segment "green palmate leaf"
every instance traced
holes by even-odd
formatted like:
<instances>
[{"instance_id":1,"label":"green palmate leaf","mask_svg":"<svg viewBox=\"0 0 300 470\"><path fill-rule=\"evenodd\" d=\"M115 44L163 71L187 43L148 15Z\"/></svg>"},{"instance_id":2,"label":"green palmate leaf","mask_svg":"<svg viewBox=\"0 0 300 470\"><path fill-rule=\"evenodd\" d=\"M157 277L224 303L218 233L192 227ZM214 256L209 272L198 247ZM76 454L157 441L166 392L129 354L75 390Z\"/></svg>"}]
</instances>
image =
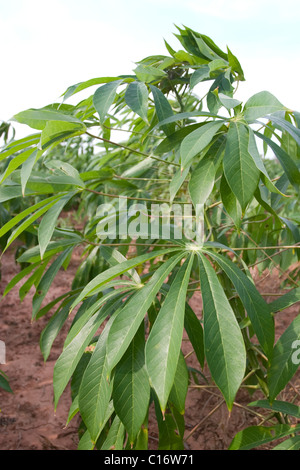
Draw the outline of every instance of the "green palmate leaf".
<instances>
[{"instance_id":1,"label":"green palmate leaf","mask_svg":"<svg viewBox=\"0 0 300 470\"><path fill-rule=\"evenodd\" d=\"M145 351L146 359L146 366L151 385L154 389L156 393L163 413L165 412L168 399L175 377L182 339L184 323L186 295L193 259L193 255L191 255L180 268L171 286L156 320L152 328L147 342Z\"/></svg>"},{"instance_id":2,"label":"green palmate leaf","mask_svg":"<svg viewBox=\"0 0 300 470\"><path fill-rule=\"evenodd\" d=\"M49 209L47 213L43 218L39 226L38 231L38 237L40 249L41 259L43 259L44 254L53 234L57 220L60 214L64 207L76 193L75 191L68 193L64 195Z\"/></svg>"},{"instance_id":3,"label":"green palmate leaf","mask_svg":"<svg viewBox=\"0 0 300 470\"><path fill-rule=\"evenodd\" d=\"M142 82L137 82L137 81L129 84L126 91L125 96L125 100L127 105L136 113L147 123L148 123L147 113L148 109L148 90L146 85Z\"/></svg>"},{"instance_id":4,"label":"green palmate leaf","mask_svg":"<svg viewBox=\"0 0 300 470\"><path fill-rule=\"evenodd\" d=\"M112 396L115 410L125 427L128 434L129 443L132 445L143 423L149 406L150 394L150 386L148 376L145 367L144 349L145 347L145 328L143 322L138 330L125 354L117 365L115 370Z\"/></svg>"},{"instance_id":5,"label":"green palmate leaf","mask_svg":"<svg viewBox=\"0 0 300 470\"><path fill-rule=\"evenodd\" d=\"M53 381L54 391L54 396L55 408L56 408L60 397L68 383L85 349L88 345L96 332L107 316L107 312L104 313L100 310L97 314L92 317L63 351L56 362L54 369Z\"/></svg>"},{"instance_id":6,"label":"green palmate leaf","mask_svg":"<svg viewBox=\"0 0 300 470\"><path fill-rule=\"evenodd\" d=\"M183 252L171 258L158 268L148 283L130 299L115 319L109 334L108 343L108 359L110 370L112 370L122 357L129 345L143 320L144 317L148 309L152 303L158 291L166 278L173 268L180 260L183 256Z\"/></svg>"},{"instance_id":7,"label":"green palmate leaf","mask_svg":"<svg viewBox=\"0 0 300 470\"><path fill-rule=\"evenodd\" d=\"M31 127L39 130L43 130L49 121L59 121L71 123L76 123L80 125L83 125L82 121L74 116L60 112L53 108L45 108L47 107L39 109L29 109L25 111L21 112L14 116L13 115L13 120L23 124L26 124Z\"/></svg>"},{"instance_id":8,"label":"green palmate leaf","mask_svg":"<svg viewBox=\"0 0 300 470\"><path fill-rule=\"evenodd\" d=\"M235 396L243 379L246 365L246 353L242 335L237 320L214 270L206 257L199 252L200 274L200 278L203 301L204 323L204 337L205 353L209 369L216 384L221 391L226 401L229 410L231 410Z\"/></svg>"},{"instance_id":9,"label":"green palmate leaf","mask_svg":"<svg viewBox=\"0 0 300 470\"><path fill-rule=\"evenodd\" d=\"M111 426L109 432L105 441L101 446L101 450L121 450L123 449L123 445L125 430L124 426L118 416L115 416L115 417Z\"/></svg>"},{"instance_id":10,"label":"green palmate leaf","mask_svg":"<svg viewBox=\"0 0 300 470\"><path fill-rule=\"evenodd\" d=\"M37 289L32 301L32 319L35 319L37 314L46 295L56 275L72 251L74 246L69 247L60 254L48 269L37 286Z\"/></svg>"},{"instance_id":11,"label":"green palmate leaf","mask_svg":"<svg viewBox=\"0 0 300 470\"><path fill-rule=\"evenodd\" d=\"M249 133L247 127L240 123L236 122L231 122L229 128L223 163L224 173L228 184L238 200L243 211L244 211L247 205L252 199L256 188L258 184L260 172L257 167L248 151Z\"/></svg>"},{"instance_id":12,"label":"green palmate leaf","mask_svg":"<svg viewBox=\"0 0 300 470\"><path fill-rule=\"evenodd\" d=\"M246 121L250 123L255 121L257 118L264 117L267 115L280 111L286 110L285 106L280 103L275 96L270 93L266 91L263 91L256 94L249 98L245 104L244 109L244 117Z\"/></svg>"},{"instance_id":13,"label":"green palmate leaf","mask_svg":"<svg viewBox=\"0 0 300 470\"><path fill-rule=\"evenodd\" d=\"M137 266L158 256L162 256L167 254L171 254L178 250L170 248L164 250L148 253L126 261L110 268L97 276L91 281L87 285L76 299L72 305L71 310L72 310L87 296L93 294L93 291L97 289L111 280L125 273L131 269Z\"/></svg>"},{"instance_id":14,"label":"green palmate leaf","mask_svg":"<svg viewBox=\"0 0 300 470\"><path fill-rule=\"evenodd\" d=\"M273 355L268 373L269 399L272 404L276 397L286 386L298 369L300 363L299 359L300 319L300 315L298 315L292 322L275 344Z\"/></svg>"},{"instance_id":15,"label":"green palmate leaf","mask_svg":"<svg viewBox=\"0 0 300 470\"><path fill-rule=\"evenodd\" d=\"M157 116L159 123L170 117L174 114L171 106L169 102L161 91L156 87L152 85L149 85L154 99L155 107ZM175 131L175 124L173 123L161 125L162 129L167 136L173 134Z\"/></svg>"},{"instance_id":16,"label":"green palmate leaf","mask_svg":"<svg viewBox=\"0 0 300 470\"><path fill-rule=\"evenodd\" d=\"M256 335L267 357L271 358L273 350L274 338L275 334L274 329L274 321L272 316L269 311L267 304L258 291L255 286L243 272L231 261L229 259L215 253L206 251L208 252L206 253L216 261L232 282L247 312Z\"/></svg>"},{"instance_id":17,"label":"green palmate leaf","mask_svg":"<svg viewBox=\"0 0 300 470\"><path fill-rule=\"evenodd\" d=\"M230 188L227 182L225 175L223 174L221 178L220 189L222 202L226 211L234 223L236 228L239 230L241 226L242 218L242 210L239 202Z\"/></svg>"},{"instance_id":18,"label":"green palmate leaf","mask_svg":"<svg viewBox=\"0 0 300 470\"><path fill-rule=\"evenodd\" d=\"M183 415L185 411L185 403L188 390L188 384L189 380L187 367L182 351L179 356L177 367L172 388L170 392L169 398L169 402L177 409L179 413Z\"/></svg>"},{"instance_id":19,"label":"green palmate leaf","mask_svg":"<svg viewBox=\"0 0 300 470\"><path fill-rule=\"evenodd\" d=\"M84 422L87 427L93 441L95 443L106 421L107 410L110 400L112 388L112 384L108 381L107 376L108 371L107 366L107 357L106 353L108 333L114 317L111 317L100 335L88 365L84 373L79 391L79 409Z\"/></svg>"},{"instance_id":20,"label":"green palmate leaf","mask_svg":"<svg viewBox=\"0 0 300 470\"><path fill-rule=\"evenodd\" d=\"M105 121L107 113L109 110L115 99L118 87L123 83L123 80L117 80L103 85L97 89L93 97L93 103L95 108L99 115L101 124Z\"/></svg>"},{"instance_id":21,"label":"green palmate leaf","mask_svg":"<svg viewBox=\"0 0 300 470\"><path fill-rule=\"evenodd\" d=\"M249 450L260 446L264 444L287 436L295 433L300 430L300 425L296 426L291 426L287 424L282 424L269 427L261 426L251 426L237 433L230 445L228 450Z\"/></svg>"},{"instance_id":22,"label":"green palmate leaf","mask_svg":"<svg viewBox=\"0 0 300 470\"><path fill-rule=\"evenodd\" d=\"M188 303L186 303L185 312L184 327L188 335L190 341L194 349L197 358L202 368L204 367L205 356L204 349L203 329L201 324L199 320L193 310Z\"/></svg>"},{"instance_id":23,"label":"green palmate leaf","mask_svg":"<svg viewBox=\"0 0 300 470\"><path fill-rule=\"evenodd\" d=\"M300 407L291 403L283 401L279 401L275 400L271 405L268 401L269 400L256 400L258 401L251 402L248 406L264 408L271 410L275 412L279 412L285 414L295 417L299 419L300 417Z\"/></svg>"},{"instance_id":24,"label":"green palmate leaf","mask_svg":"<svg viewBox=\"0 0 300 470\"><path fill-rule=\"evenodd\" d=\"M191 177L188 188L194 208L196 209L197 205L203 205L211 193L214 186L215 176L216 169L213 161L204 159L203 158L197 166L193 171Z\"/></svg>"},{"instance_id":25,"label":"green palmate leaf","mask_svg":"<svg viewBox=\"0 0 300 470\"><path fill-rule=\"evenodd\" d=\"M300 302L300 287L298 287L291 290L268 305L270 310L270 311L275 312L281 311L298 302Z\"/></svg>"},{"instance_id":26,"label":"green palmate leaf","mask_svg":"<svg viewBox=\"0 0 300 470\"><path fill-rule=\"evenodd\" d=\"M212 121L214 122L209 122L193 132L183 139L180 149L181 163L182 168L186 168L192 159L202 151L203 151L223 125L223 121Z\"/></svg>"}]
</instances>

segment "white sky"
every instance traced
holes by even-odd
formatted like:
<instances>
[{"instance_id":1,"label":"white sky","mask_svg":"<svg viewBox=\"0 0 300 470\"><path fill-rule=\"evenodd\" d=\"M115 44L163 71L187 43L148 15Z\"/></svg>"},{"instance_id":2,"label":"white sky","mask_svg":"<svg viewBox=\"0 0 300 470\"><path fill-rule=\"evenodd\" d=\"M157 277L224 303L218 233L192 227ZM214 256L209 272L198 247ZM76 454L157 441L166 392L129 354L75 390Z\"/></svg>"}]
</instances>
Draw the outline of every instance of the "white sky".
<instances>
[{"instance_id":1,"label":"white sky","mask_svg":"<svg viewBox=\"0 0 300 470\"><path fill-rule=\"evenodd\" d=\"M270 91L287 107L300 111L300 99L298 89L300 70L299 52L300 0L150 0L50 0L0 0L0 31L1 53L0 96L0 120L8 120L18 112L31 107L38 108L56 101L68 86L91 78L131 73L137 61L148 55L167 54L164 44L164 37L176 50L182 47L173 34L177 32L174 24L187 26L210 37L222 48L226 50L226 44L240 61L247 81L241 83L236 98L245 102L252 94L264 90Z\"/></svg>"}]
</instances>

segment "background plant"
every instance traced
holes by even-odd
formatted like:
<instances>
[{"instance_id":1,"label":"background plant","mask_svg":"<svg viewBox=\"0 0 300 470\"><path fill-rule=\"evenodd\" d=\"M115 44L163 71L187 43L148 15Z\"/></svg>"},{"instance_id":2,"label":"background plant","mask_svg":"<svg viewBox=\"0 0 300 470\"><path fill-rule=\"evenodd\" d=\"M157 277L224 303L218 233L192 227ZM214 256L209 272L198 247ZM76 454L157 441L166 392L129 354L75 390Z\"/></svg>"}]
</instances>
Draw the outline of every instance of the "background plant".
<instances>
[{"instance_id":1,"label":"background plant","mask_svg":"<svg viewBox=\"0 0 300 470\"><path fill-rule=\"evenodd\" d=\"M62 96L62 102L20 112L13 119L34 128L34 133L22 139L9 141L1 153L0 208L4 216L0 231L3 253L17 240L27 241L17 259L23 268L6 287L4 295L26 277L19 291L23 299L33 285L36 289L32 304L32 319L36 320L54 310L40 340L42 354L47 361L53 343L70 314L73 321L54 369L54 390L55 408L67 385L71 380L72 402L68 422L79 412L82 419L79 449L148 448L148 409L154 405L159 431L159 449L182 449L184 445L184 409L189 383L196 378L188 368L181 350L183 331L187 333L199 363L199 372L206 364L230 411L240 386L258 387L266 398L264 405L274 407L278 396L299 368L291 360L291 345L300 335L300 316L296 317L274 346L274 316L299 300L299 218L297 210L300 179L299 168L300 113L287 108L267 91L258 92L243 103L235 97L239 83L245 80L241 65L229 48L224 52L209 38L188 28L177 28L181 49L176 51L166 42L168 55L151 56L139 61L132 75L96 78L69 87ZM130 206L140 200L150 208L151 202L192 203L196 212L197 204L204 204L205 242L203 247L189 240L166 239L118 238L99 241L96 225L108 223L108 216L100 216L96 209L104 202L116 203L125 195ZM287 294L268 304L255 287L249 268L288 270L291 265L296 266L286 277ZM43 301L60 269L67 269L74 249L80 247L84 257L69 292L45 305ZM59 215L69 207L82 215L83 229L58 226ZM200 321L188 303L195 290L202 290L203 316ZM298 442L298 429L288 422L290 407L285 414L285 428L275 432L275 437L294 436ZM98 87L93 94L72 105L66 102L90 87ZM244 432L242 440L236 436L230 448L250 447ZM273 429L258 429L254 432L274 437ZM118 223L124 222L119 212Z\"/></svg>"}]
</instances>

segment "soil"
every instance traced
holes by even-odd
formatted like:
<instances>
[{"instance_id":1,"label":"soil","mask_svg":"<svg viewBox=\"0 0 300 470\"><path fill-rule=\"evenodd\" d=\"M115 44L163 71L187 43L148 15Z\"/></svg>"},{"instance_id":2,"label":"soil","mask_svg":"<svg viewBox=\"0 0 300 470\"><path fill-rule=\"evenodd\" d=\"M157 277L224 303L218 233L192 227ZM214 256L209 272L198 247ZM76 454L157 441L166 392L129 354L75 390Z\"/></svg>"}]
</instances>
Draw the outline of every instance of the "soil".
<instances>
[{"instance_id":1,"label":"soil","mask_svg":"<svg viewBox=\"0 0 300 470\"><path fill-rule=\"evenodd\" d=\"M54 414L52 377L54 364L61 352L62 342L70 326L71 318L67 321L60 335L55 341L48 362L44 362L39 346L40 334L49 319L49 314L35 322L31 322L31 305L33 290L20 303L17 286L0 302L0 339L6 343L6 363L0 367L9 377L13 394L0 390L0 450L76 450L78 442L77 428L81 418L75 417L67 427L65 426L71 401L68 388L64 393ZM255 413L266 413L256 408L246 408L249 402L263 397L256 391L251 397L246 390L241 390L236 397L236 403L230 415L225 404L221 404L221 396L210 380L208 370L203 370L210 383L210 387L189 389L186 404L185 422L186 426L186 448L193 450L226 450L236 432L252 424L259 424L263 419ZM44 302L49 302L69 289L76 270L81 260L79 250L73 256L67 271L61 270L56 277ZM281 278L275 269L271 274L266 272L260 276L254 271L254 279L260 292L279 294ZM3 256L1 269L2 275L0 286L0 296L6 285L19 270L19 266L15 264L13 250ZM299 312L299 303L276 315L276 338L280 335ZM281 395L281 399L290 399L300 406L300 376L299 369L292 382ZM157 449L158 435L152 409L150 414L149 427L149 449ZM195 312L200 316L202 308L200 294L196 293L190 301ZM187 358L188 366L199 368L197 362L193 354ZM182 348L185 355L191 351L191 346L185 337ZM274 296L266 296L267 303L274 300Z\"/></svg>"}]
</instances>

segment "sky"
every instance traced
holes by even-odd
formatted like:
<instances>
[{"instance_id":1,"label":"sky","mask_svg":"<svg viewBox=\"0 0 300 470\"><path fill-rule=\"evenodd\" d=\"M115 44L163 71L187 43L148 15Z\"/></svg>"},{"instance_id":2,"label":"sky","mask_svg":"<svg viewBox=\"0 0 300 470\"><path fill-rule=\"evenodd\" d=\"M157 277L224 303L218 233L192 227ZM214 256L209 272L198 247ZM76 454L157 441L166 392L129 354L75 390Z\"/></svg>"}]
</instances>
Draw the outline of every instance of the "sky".
<instances>
[{"instance_id":1,"label":"sky","mask_svg":"<svg viewBox=\"0 0 300 470\"><path fill-rule=\"evenodd\" d=\"M0 0L0 31L1 53L0 94L0 120L9 120L14 114L29 108L39 108L60 100L60 96L68 86L91 78L132 73L137 61L149 55L168 54L165 48L164 39L175 49L180 49L181 45L174 35L176 27L184 25L209 36L225 51L227 45L238 58L244 70L246 81L241 83L235 97L244 102L253 94L263 90L273 93L283 104L291 109L300 111L300 101L298 86L300 71L299 48L300 0L253 0L249 1L233 0L88 0Z\"/></svg>"}]
</instances>

